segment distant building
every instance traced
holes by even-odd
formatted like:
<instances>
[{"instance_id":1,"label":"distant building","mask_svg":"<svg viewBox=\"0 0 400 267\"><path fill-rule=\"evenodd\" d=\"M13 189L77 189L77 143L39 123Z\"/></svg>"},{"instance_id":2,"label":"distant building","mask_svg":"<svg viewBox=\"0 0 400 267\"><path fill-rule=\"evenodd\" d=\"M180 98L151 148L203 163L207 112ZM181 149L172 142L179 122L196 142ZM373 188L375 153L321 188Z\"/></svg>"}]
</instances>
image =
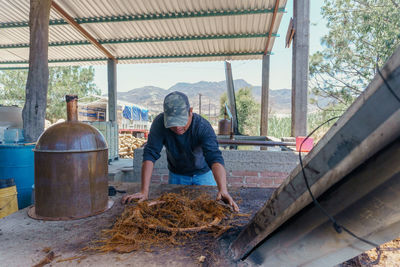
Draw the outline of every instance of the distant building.
<instances>
[{"instance_id":1,"label":"distant building","mask_svg":"<svg viewBox=\"0 0 400 267\"><path fill-rule=\"evenodd\" d=\"M130 130L149 130L150 124L148 109L143 107L129 102L117 100L117 116L118 128L121 130L125 129ZM108 97L104 96L89 96L80 99L78 106L78 119L81 121L87 121L91 122L98 121L108 121Z\"/></svg>"}]
</instances>

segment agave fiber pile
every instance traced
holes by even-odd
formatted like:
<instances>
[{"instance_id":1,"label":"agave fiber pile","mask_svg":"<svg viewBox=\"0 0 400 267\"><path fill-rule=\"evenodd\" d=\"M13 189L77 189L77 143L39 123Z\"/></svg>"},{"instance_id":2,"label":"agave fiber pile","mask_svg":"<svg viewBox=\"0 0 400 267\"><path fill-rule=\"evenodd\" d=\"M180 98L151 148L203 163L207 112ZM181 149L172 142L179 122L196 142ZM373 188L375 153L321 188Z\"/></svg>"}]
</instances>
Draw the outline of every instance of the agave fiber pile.
<instances>
[{"instance_id":1,"label":"agave fiber pile","mask_svg":"<svg viewBox=\"0 0 400 267\"><path fill-rule=\"evenodd\" d=\"M182 192L181 194L171 193L166 193L154 201L147 201L140 203L126 206L124 212L117 220L112 228L103 231L103 238L96 242L95 250L103 252L113 251L122 253L126 253L138 250L144 250L149 251L156 246L169 245L176 245L183 244L188 238L192 238L200 232L207 232L218 236L230 228L229 223L229 219L233 215L230 208L210 198L207 194L203 194L194 199L190 199L188 192Z\"/></svg>"}]
</instances>

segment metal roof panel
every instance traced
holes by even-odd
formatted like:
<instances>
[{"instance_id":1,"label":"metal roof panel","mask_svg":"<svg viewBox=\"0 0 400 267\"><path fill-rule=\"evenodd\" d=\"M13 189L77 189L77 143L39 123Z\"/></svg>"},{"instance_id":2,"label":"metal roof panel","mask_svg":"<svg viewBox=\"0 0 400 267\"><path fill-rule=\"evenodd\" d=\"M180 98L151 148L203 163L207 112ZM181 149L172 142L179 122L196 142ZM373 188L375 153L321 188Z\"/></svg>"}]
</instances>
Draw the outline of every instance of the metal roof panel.
<instances>
[{"instance_id":1,"label":"metal roof panel","mask_svg":"<svg viewBox=\"0 0 400 267\"><path fill-rule=\"evenodd\" d=\"M121 59L120 63L195 61L233 59L252 59L261 58L261 54L265 49L273 15L272 11L276 0L132 0L56 0L55 2L59 5L110 52L117 58L126 57L134 59ZM15 64L10 61L27 61L29 52L29 28L27 23L29 18L29 0L0 0L0 68L6 66L20 66L24 64ZM105 64L98 59L106 59L104 55L73 27L67 24L56 11L51 10L50 14L49 41L49 65L75 64ZM283 14L281 11L277 16L272 32L277 33ZM272 49L275 37L271 36L268 51ZM288 0L280 0L279 8L284 8ZM88 61L78 61L83 59L88 59Z\"/></svg>"}]
</instances>

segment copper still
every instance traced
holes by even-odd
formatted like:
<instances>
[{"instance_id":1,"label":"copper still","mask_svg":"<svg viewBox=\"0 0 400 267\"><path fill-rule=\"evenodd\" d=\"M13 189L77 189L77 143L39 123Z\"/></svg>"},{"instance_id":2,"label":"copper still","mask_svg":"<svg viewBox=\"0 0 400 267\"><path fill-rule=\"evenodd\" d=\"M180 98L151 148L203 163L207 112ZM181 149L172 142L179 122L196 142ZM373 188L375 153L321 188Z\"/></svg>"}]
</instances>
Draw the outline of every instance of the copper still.
<instances>
[{"instance_id":1,"label":"copper still","mask_svg":"<svg viewBox=\"0 0 400 267\"><path fill-rule=\"evenodd\" d=\"M83 218L101 213L108 208L108 151L107 144L102 134L95 128L87 124L78 121L77 104L78 97L74 95L66 95L67 107L67 121L53 125L40 136L34 150L35 164L35 206L28 212L32 217L47 220L63 220Z\"/></svg>"}]
</instances>

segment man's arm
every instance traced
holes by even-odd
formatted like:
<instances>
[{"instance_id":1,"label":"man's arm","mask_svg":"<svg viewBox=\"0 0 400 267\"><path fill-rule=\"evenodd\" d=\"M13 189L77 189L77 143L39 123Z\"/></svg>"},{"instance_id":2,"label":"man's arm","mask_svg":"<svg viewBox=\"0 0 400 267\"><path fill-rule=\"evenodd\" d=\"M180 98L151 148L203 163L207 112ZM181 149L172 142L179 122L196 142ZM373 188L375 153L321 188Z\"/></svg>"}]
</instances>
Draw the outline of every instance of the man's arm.
<instances>
[{"instance_id":1,"label":"man's arm","mask_svg":"<svg viewBox=\"0 0 400 267\"><path fill-rule=\"evenodd\" d=\"M141 178L141 191L137 193L131 195L127 195L122 198L122 203L128 203L135 199L139 199L139 202L141 202L148 199L149 187L153 169L154 165L153 161L147 160L142 163Z\"/></svg>"},{"instance_id":2,"label":"man's arm","mask_svg":"<svg viewBox=\"0 0 400 267\"><path fill-rule=\"evenodd\" d=\"M228 192L227 188L226 179L226 172L224 166L224 162L221 151L219 149L218 142L215 133L213 129L208 121L204 121L203 125L199 128L199 132L198 132L201 144L205 159L208 165L211 169L218 186L217 200L221 200L230 205L234 211L239 211L239 207L234 201Z\"/></svg>"},{"instance_id":3,"label":"man's arm","mask_svg":"<svg viewBox=\"0 0 400 267\"><path fill-rule=\"evenodd\" d=\"M228 204L232 207L234 211L238 212L239 211L239 207L238 206L228 192L227 188L226 177L226 173L225 169L223 165L219 163L213 163L212 166L212 171L217 184L218 188L217 200L221 200Z\"/></svg>"},{"instance_id":4,"label":"man's arm","mask_svg":"<svg viewBox=\"0 0 400 267\"><path fill-rule=\"evenodd\" d=\"M160 151L162 150L164 137L162 132L163 126L163 117L161 114L156 117L151 126L147 144L144 148L143 153L143 160L141 172L141 191L135 194L127 195L122 198L122 203L127 203L135 199L139 199L140 202L145 200L148 198L149 188L151 178L154 165L154 162L160 158Z\"/></svg>"}]
</instances>

